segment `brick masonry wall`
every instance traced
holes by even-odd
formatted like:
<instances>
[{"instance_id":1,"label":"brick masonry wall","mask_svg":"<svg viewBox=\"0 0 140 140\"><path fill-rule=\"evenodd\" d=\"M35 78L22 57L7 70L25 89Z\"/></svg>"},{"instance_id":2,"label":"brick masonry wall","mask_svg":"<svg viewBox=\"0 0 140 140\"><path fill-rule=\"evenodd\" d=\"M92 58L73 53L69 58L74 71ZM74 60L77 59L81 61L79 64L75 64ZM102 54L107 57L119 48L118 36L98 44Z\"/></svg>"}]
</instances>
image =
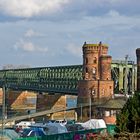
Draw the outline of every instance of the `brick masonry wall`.
<instances>
[{"instance_id":1,"label":"brick masonry wall","mask_svg":"<svg viewBox=\"0 0 140 140\"><path fill-rule=\"evenodd\" d=\"M41 94L38 94L37 97L37 111L45 110L54 109L63 109L65 110L66 108L66 95L63 96L58 94L53 95L43 94L45 95ZM66 119L70 118L74 119L75 117L75 111L73 110L70 111L64 111L56 113L46 116L49 119Z\"/></svg>"},{"instance_id":2,"label":"brick masonry wall","mask_svg":"<svg viewBox=\"0 0 140 140\"><path fill-rule=\"evenodd\" d=\"M99 92L99 98L112 98L112 97L114 93L114 82L110 80L111 81L100 81Z\"/></svg>"},{"instance_id":3,"label":"brick masonry wall","mask_svg":"<svg viewBox=\"0 0 140 140\"><path fill-rule=\"evenodd\" d=\"M22 91L18 91L8 90L6 94L6 103L9 109L11 108L16 110L17 109L25 108L26 109L29 107L27 106L32 106L30 105L32 104L28 105L30 104L27 104L27 99L28 97L32 98L36 98L36 93L32 92ZM2 99L3 93L2 89L0 89L0 103L2 103ZM34 110L36 106L34 105L32 105L34 107Z\"/></svg>"},{"instance_id":4,"label":"brick masonry wall","mask_svg":"<svg viewBox=\"0 0 140 140\"><path fill-rule=\"evenodd\" d=\"M8 108L10 109L11 108L15 110L21 110L37 109L37 111L45 110L50 109L55 109L62 108L66 109L66 96L62 96L58 94L54 95L47 95L49 94L42 95L38 93L23 91L25 92L19 91L15 91L9 90L7 94L6 95ZM74 110L70 110L72 111L62 112L56 113L49 117L49 118L53 117L55 119L59 119L70 118L74 119L75 117L75 112ZM37 103L32 105L32 104L27 103L27 98L37 98ZM2 100L3 92L1 87L0 92L0 103L2 106Z\"/></svg>"},{"instance_id":5,"label":"brick masonry wall","mask_svg":"<svg viewBox=\"0 0 140 140\"><path fill-rule=\"evenodd\" d=\"M100 81L96 80L83 80L79 82L78 87L79 87L78 90L78 103L81 104L79 103L84 103L89 102L89 98L91 97L92 98L111 98L113 94L114 88L114 82L112 80L108 81L110 80L105 81L107 80L103 81L99 80ZM92 91L95 90L94 92Z\"/></svg>"},{"instance_id":6,"label":"brick masonry wall","mask_svg":"<svg viewBox=\"0 0 140 140\"><path fill-rule=\"evenodd\" d=\"M53 95L43 94L45 95L42 94L38 94L37 97L37 111L41 110L50 109L61 108L65 108L66 106L66 97L64 96L62 96L58 94L59 95L55 94L57 95Z\"/></svg>"},{"instance_id":7,"label":"brick masonry wall","mask_svg":"<svg viewBox=\"0 0 140 140\"><path fill-rule=\"evenodd\" d=\"M103 80L111 80L111 63L112 59L111 56L107 56L109 55L100 57L100 79Z\"/></svg>"}]
</instances>

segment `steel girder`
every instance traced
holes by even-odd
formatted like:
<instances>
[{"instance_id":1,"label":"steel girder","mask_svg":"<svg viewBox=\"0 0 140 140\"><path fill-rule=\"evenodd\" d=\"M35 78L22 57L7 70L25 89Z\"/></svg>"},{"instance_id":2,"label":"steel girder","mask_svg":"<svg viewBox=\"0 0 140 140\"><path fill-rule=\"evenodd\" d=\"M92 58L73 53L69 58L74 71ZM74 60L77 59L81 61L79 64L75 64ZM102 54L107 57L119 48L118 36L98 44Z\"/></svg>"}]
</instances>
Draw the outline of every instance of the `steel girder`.
<instances>
[{"instance_id":1,"label":"steel girder","mask_svg":"<svg viewBox=\"0 0 140 140\"><path fill-rule=\"evenodd\" d=\"M63 66L51 67L35 68L19 69L1 70L0 73L0 86L6 85L8 88L18 90L30 90L40 92L58 93L71 94L77 94L78 91L77 90L78 81L82 79L82 65L74 65L72 66Z\"/></svg>"},{"instance_id":2,"label":"steel girder","mask_svg":"<svg viewBox=\"0 0 140 140\"><path fill-rule=\"evenodd\" d=\"M137 89L136 85L137 87L137 65L134 65L134 61L128 61L126 65L126 61L113 61L111 66L112 70L112 77L114 81L114 85L115 89L116 92L120 91L124 91L126 87L127 89L128 92L133 92Z\"/></svg>"},{"instance_id":3,"label":"steel girder","mask_svg":"<svg viewBox=\"0 0 140 140\"><path fill-rule=\"evenodd\" d=\"M72 66L64 66L48 67L34 68L18 69L0 70L0 88L4 85L11 89L18 90L28 90L40 92L57 93L77 95L78 91L77 85L79 80L82 80L82 65L74 65ZM124 61L113 61L111 66L112 70L112 80L113 78L115 87L115 91L117 91L124 87L124 74L121 75L121 69L123 69L123 74L124 72L125 66ZM132 73L132 64L130 63L128 64L129 70L129 74L128 78L129 80L128 84L132 84L132 77L135 77Z\"/></svg>"}]
</instances>

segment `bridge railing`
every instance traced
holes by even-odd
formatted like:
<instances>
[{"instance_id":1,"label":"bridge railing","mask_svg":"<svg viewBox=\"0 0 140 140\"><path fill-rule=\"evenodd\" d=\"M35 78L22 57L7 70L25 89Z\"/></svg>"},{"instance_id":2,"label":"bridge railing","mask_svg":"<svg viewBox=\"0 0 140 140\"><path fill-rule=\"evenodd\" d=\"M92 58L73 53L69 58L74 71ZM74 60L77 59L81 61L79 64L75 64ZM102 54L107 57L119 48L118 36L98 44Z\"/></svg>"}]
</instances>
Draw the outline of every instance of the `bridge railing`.
<instances>
[{"instance_id":1,"label":"bridge railing","mask_svg":"<svg viewBox=\"0 0 140 140\"><path fill-rule=\"evenodd\" d=\"M126 64L126 61L124 60L112 60L112 64ZM127 61L127 64L131 64L130 65L134 64L134 61Z\"/></svg>"}]
</instances>

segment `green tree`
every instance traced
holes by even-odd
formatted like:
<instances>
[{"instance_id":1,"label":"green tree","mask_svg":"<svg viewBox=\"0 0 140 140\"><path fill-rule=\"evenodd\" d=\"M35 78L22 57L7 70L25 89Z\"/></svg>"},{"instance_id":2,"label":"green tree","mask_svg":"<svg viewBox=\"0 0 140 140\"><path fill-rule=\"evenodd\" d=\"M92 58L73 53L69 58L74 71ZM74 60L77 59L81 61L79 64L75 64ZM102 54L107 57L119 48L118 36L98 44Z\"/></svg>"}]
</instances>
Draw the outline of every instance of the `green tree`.
<instances>
[{"instance_id":1,"label":"green tree","mask_svg":"<svg viewBox=\"0 0 140 140\"><path fill-rule=\"evenodd\" d=\"M137 124L139 123L140 119L140 117L136 109L133 107L132 109L132 113L133 115L132 120L133 120L135 124L134 125L134 132L136 132L137 128Z\"/></svg>"},{"instance_id":2,"label":"green tree","mask_svg":"<svg viewBox=\"0 0 140 140\"><path fill-rule=\"evenodd\" d=\"M131 96L127 101L120 113L120 114L117 115L117 118L116 123L117 127L116 131L118 132L122 132L126 131L131 132L137 132L140 128L140 93L135 93L132 98Z\"/></svg>"},{"instance_id":3,"label":"green tree","mask_svg":"<svg viewBox=\"0 0 140 140\"><path fill-rule=\"evenodd\" d=\"M117 132L128 131L127 126L129 113L127 109L125 112L120 113L117 117Z\"/></svg>"}]
</instances>

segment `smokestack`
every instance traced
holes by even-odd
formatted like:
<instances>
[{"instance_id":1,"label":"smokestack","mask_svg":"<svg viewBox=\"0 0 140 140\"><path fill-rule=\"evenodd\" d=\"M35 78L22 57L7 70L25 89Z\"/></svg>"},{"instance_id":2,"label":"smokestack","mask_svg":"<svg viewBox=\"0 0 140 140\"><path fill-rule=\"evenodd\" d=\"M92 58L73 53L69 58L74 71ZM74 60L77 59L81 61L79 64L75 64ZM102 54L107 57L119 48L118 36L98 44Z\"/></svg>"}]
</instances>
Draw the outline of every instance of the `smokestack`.
<instances>
[{"instance_id":1,"label":"smokestack","mask_svg":"<svg viewBox=\"0 0 140 140\"><path fill-rule=\"evenodd\" d=\"M140 91L140 48L138 48L136 49L137 63L137 91Z\"/></svg>"}]
</instances>

